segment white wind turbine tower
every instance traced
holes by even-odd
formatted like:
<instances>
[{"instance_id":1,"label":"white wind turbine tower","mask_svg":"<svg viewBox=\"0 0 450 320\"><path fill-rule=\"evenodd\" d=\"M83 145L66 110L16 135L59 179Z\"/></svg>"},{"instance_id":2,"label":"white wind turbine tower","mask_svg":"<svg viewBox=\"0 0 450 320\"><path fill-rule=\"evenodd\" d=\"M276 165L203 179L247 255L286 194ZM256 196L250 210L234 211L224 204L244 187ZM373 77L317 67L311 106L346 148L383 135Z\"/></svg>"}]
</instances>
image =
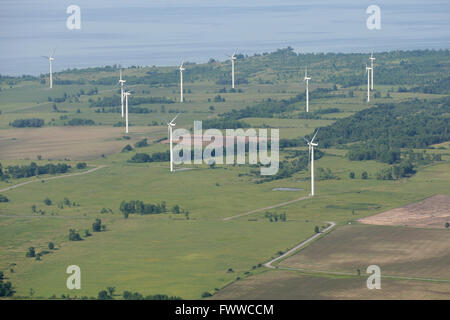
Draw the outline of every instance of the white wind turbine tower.
<instances>
[{"instance_id":1,"label":"white wind turbine tower","mask_svg":"<svg viewBox=\"0 0 450 320\"><path fill-rule=\"evenodd\" d=\"M311 80L311 77L308 77L307 74L307 67L305 70L305 74L304 81L306 81L306 112L309 112L309 80Z\"/></svg>"},{"instance_id":2,"label":"white wind turbine tower","mask_svg":"<svg viewBox=\"0 0 450 320\"><path fill-rule=\"evenodd\" d=\"M184 62L182 60L180 67L179 66L180 74L180 102L182 103L184 101L183 92L183 72L185 69L183 66Z\"/></svg>"},{"instance_id":3,"label":"white wind turbine tower","mask_svg":"<svg viewBox=\"0 0 450 320\"><path fill-rule=\"evenodd\" d=\"M51 53L49 56L41 56L44 58L48 60L49 60L49 84L50 90L53 86L52 71L52 61L54 60L54 56L55 50L54 48L52 55Z\"/></svg>"},{"instance_id":4,"label":"white wind turbine tower","mask_svg":"<svg viewBox=\"0 0 450 320\"><path fill-rule=\"evenodd\" d=\"M125 113L126 131L127 135L129 133L129 129L128 112L128 98L131 94L131 92L129 91L125 91L123 94L125 98Z\"/></svg>"},{"instance_id":5,"label":"white wind turbine tower","mask_svg":"<svg viewBox=\"0 0 450 320\"><path fill-rule=\"evenodd\" d=\"M170 122L163 118L161 118L163 121L167 123L168 127L168 136L170 147L170 151L169 149L170 155L170 172L173 172L173 126L174 128L176 124L174 122L179 115L179 112Z\"/></svg>"},{"instance_id":6,"label":"white wind turbine tower","mask_svg":"<svg viewBox=\"0 0 450 320\"><path fill-rule=\"evenodd\" d=\"M377 59L373 57L373 53L372 51L370 58L369 58L371 61L371 90L373 91L374 88L373 83L373 79L374 67L373 63L375 62L373 61Z\"/></svg>"},{"instance_id":7,"label":"white wind turbine tower","mask_svg":"<svg viewBox=\"0 0 450 320\"><path fill-rule=\"evenodd\" d=\"M236 56L237 48L231 57L232 69L232 87L234 90L235 86L235 64Z\"/></svg>"},{"instance_id":8,"label":"white wind turbine tower","mask_svg":"<svg viewBox=\"0 0 450 320\"><path fill-rule=\"evenodd\" d=\"M121 88L121 113L122 119L124 116L124 85L126 81L122 79L122 69L120 69L120 78L118 82Z\"/></svg>"},{"instance_id":9,"label":"white wind turbine tower","mask_svg":"<svg viewBox=\"0 0 450 320\"><path fill-rule=\"evenodd\" d=\"M370 75L372 71L372 68L367 66L366 64L367 81L367 102L370 102Z\"/></svg>"},{"instance_id":10,"label":"white wind turbine tower","mask_svg":"<svg viewBox=\"0 0 450 320\"><path fill-rule=\"evenodd\" d=\"M309 157L310 161L311 179L311 192L310 196L314 196L315 195L314 188L314 147L317 146L318 146L318 144L313 142L316 136L317 136L318 130L317 130L311 141L308 141L305 137L304 139L307 143L309 147Z\"/></svg>"}]
</instances>

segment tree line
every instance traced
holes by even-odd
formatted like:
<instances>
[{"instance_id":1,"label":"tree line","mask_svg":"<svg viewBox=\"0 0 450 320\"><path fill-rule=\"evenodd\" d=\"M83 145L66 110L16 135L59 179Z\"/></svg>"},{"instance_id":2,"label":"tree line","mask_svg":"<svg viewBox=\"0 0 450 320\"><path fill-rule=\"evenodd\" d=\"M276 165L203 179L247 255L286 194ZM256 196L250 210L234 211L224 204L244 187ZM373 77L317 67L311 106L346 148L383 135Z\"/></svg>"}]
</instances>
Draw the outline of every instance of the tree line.
<instances>
[{"instance_id":1,"label":"tree line","mask_svg":"<svg viewBox=\"0 0 450 320\"><path fill-rule=\"evenodd\" d=\"M22 166L17 165L11 166L6 167L6 169L2 169L1 163L0 166L0 180L4 180L11 177L17 179L30 177L45 174L56 174L65 173L72 167L69 165L64 163L52 164L48 164L40 166L33 162L28 165L20 165Z\"/></svg>"}]
</instances>

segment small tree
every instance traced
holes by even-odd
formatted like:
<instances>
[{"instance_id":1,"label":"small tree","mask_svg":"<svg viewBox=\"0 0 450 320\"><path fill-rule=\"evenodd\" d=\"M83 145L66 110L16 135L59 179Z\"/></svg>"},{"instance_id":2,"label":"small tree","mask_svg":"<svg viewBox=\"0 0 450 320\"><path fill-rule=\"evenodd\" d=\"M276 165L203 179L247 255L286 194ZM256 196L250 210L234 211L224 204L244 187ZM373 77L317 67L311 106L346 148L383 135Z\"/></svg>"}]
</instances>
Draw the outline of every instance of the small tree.
<instances>
[{"instance_id":1,"label":"small tree","mask_svg":"<svg viewBox=\"0 0 450 320\"><path fill-rule=\"evenodd\" d=\"M368 174L365 170L364 172L362 172L361 178L364 179L368 179Z\"/></svg>"},{"instance_id":2,"label":"small tree","mask_svg":"<svg viewBox=\"0 0 450 320\"><path fill-rule=\"evenodd\" d=\"M29 248L26 254L26 257L35 257L35 248L33 247L29 247Z\"/></svg>"},{"instance_id":3,"label":"small tree","mask_svg":"<svg viewBox=\"0 0 450 320\"><path fill-rule=\"evenodd\" d=\"M321 232L320 231L319 227L317 226L314 227L314 232L317 233Z\"/></svg>"},{"instance_id":4,"label":"small tree","mask_svg":"<svg viewBox=\"0 0 450 320\"><path fill-rule=\"evenodd\" d=\"M51 198L50 200L48 197L45 199L44 200L44 204L48 205L46 206L51 206L52 204Z\"/></svg>"},{"instance_id":5,"label":"small tree","mask_svg":"<svg viewBox=\"0 0 450 320\"><path fill-rule=\"evenodd\" d=\"M449 229L448 228L450 227L450 223L448 222L445 223L445 228Z\"/></svg>"},{"instance_id":6,"label":"small tree","mask_svg":"<svg viewBox=\"0 0 450 320\"><path fill-rule=\"evenodd\" d=\"M112 300L112 298L108 293L106 290L101 290L98 294L98 295L97 299L100 300Z\"/></svg>"},{"instance_id":7,"label":"small tree","mask_svg":"<svg viewBox=\"0 0 450 320\"><path fill-rule=\"evenodd\" d=\"M70 229L69 232L69 240L72 241L78 241L82 240L81 236L73 229Z\"/></svg>"},{"instance_id":8,"label":"small tree","mask_svg":"<svg viewBox=\"0 0 450 320\"><path fill-rule=\"evenodd\" d=\"M180 207L177 203L172 209L172 212L176 214L179 214L180 212Z\"/></svg>"},{"instance_id":9,"label":"small tree","mask_svg":"<svg viewBox=\"0 0 450 320\"><path fill-rule=\"evenodd\" d=\"M115 291L115 287L108 287L107 290L110 296L112 297L113 296Z\"/></svg>"},{"instance_id":10,"label":"small tree","mask_svg":"<svg viewBox=\"0 0 450 320\"><path fill-rule=\"evenodd\" d=\"M349 175L350 179L354 179L355 177L355 173L354 172L350 172Z\"/></svg>"},{"instance_id":11,"label":"small tree","mask_svg":"<svg viewBox=\"0 0 450 320\"><path fill-rule=\"evenodd\" d=\"M92 223L92 228L94 232L100 232L102 227L101 220L102 219L97 218L93 224Z\"/></svg>"},{"instance_id":12,"label":"small tree","mask_svg":"<svg viewBox=\"0 0 450 320\"><path fill-rule=\"evenodd\" d=\"M54 248L54 243L53 242L49 242L48 244L48 248L51 250L55 249Z\"/></svg>"}]
</instances>

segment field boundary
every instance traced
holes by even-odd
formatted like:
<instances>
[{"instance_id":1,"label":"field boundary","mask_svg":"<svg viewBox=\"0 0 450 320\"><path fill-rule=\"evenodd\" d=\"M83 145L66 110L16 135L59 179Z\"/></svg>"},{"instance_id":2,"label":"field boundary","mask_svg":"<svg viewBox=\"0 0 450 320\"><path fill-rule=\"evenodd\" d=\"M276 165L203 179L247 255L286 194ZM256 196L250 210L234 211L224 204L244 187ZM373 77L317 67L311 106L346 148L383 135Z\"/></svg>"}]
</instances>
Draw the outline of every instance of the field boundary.
<instances>
[{"instance_id":1,"label":"field boundary","mask_svg":"<svg viewBox=\"0 0 450 320\"><path fill-rule=\"evenodd\" d=\"M311 196L303 196L303 197L296 199L288 201L281 203L276 204L271 206L268 206L263 208L257 209L244 213L233 216L227 217L222 219L222 221L228 221L237 218L245 216L262 211L271 209L276 208L294 203L300 201L305 200L311 198Z\"/></svg>"},{"instance_id":2,"label":"field boundary","mask_svg":"<svg viewBox=\"0 0 450 320\"><path fill-rule=\"evenodd\" d=\"M19 187L32 183L43 181L47 181L52 180L59 179L76 176L88 174L96 171L102 168L107 167L109 167L106 165L101 165L97 167L95 167L86 171L75 173L59 176L46 178L38 179L31 180L14 185L3 189L0 189L0 192L3 192L18 188Z\"/></svg>"},{"instance_id":3,"label":"field boundary","mask_svg":"<svg viewBox=\"0 0 450 320\"><path fill-rule=\"evenodd\" d=\"M304 273L312 274L312 275L316 274L333 275L346 276L359 277L363 277L356 274L343 272L331 271L317 270L307 269L288 267L273 266L269 268L280 270L294 271L298 271ZM381 278L385 278L401 280L413 280L418 281L435 282L439 282L450 283L449 279L422 278L418 277L395 276L389 275L381 275Z\"/></svg>"},{"instance_id":4,"label":"field boundary","mask_svg":"<svg viewBox=\"0 0 450 320\"><path fill-rule=\"evenodd\" d=\"M280 268L282 267L274 266L272 264L289 256L294 253L307 244L308 244L314 240L326 234L337 225L336 224L335 222L329 221L331 222L326 222L330 224L330 225L321 232L314 235L303 241L302 242L278 257L275 258L264 264L265 268L275 269Z\"/></svg>"}]
</instances>

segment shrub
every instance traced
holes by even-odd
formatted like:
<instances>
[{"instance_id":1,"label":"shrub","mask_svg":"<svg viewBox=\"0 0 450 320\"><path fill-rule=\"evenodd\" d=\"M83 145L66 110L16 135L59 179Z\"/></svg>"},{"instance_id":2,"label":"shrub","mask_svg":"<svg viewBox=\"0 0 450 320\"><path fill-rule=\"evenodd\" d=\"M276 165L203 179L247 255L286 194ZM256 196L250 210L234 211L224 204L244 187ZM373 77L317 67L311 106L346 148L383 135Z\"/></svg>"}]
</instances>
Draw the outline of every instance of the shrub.
<instances>
[{"instance_id":1,"label":"shrub","mask_svg":"<svg viewBox=\"0 0 450 320\"><path fill-rule=\"evenodd\" d=\"M350 172L349 175L350 179L354 179L355 177L355 173L354 172Z\"/></svg>"},{"instance_id":2,"label":"shrub","mask_svg":"<svg viewBox=\"0 0 450 320\"><path fill-rule=\"evenodd\" d=\"M148 146L148 143L146 138L145 138L141 140L137 142L136 142L135 146L136 148L140 148Z\"/></svg>"},{"instance_id":3,"label":"shrub","mask_svg":"<svg viewBox=\"0 0 450 320\"><path fill-rule=\"evenodd\" d=\"M82 239L80 235L73 229L70 229L69 232L69 240L72 241L81 241Z\"/></svg>"},{"instance_id":4,"label":"shrub","mask_svg":"<svg viewBox=\"0 0 450 320\"><path fill-rule=\"evenodd\" d=\"M0 202L7 202L10 200L5 196L0 194Z\"/></svg>"},{"instance_id":5,"label":"shrub","mask_svg":"<svg viewBox=\"0 0 450 320\"><path fill-rule=\"evenodd\" d=\"M54 243L53 242L49 242L48 244L48 248L51 250L55 249L54 248Z\"/></svg>"},{"instance_id":6,"label":"shrub","mask_svg":"<svg viewBox=\"0 0 450 320\"><path fill-rule=\"evenodd\" d=\"M52 201L48 198L47 197L44 201L44 202L47 206L51 206L52 205Z\"/></svg>"},{"instance_id":7,"label":"shrub","mask_svg":"<svg viewBox=\"0 0 450 320\"><path fill-rule=\"evenodd\" d=\"M35 255L35 248L33 247L29 247L29 248L26 254L26 257L35 257L36 253Z\"/></svg>"},{"instance_id":8,"label":"shrub","mask_svg":"<svg viewBox=\"0 0 450 320\"><path fill-rule=\"evenodd\" d=\"M314 232L317 233L321 232L320 231L319 227L317 226L314 227Z\"/></svg>"},{"instance_id":9,"label":"shrub","mask_svg":"<svg viewBox=\"0 0 450 320\"><path fill-rule=\"evenodd\" d=\"M98 232L102 231L102 228L101 219L98 219L98 217L92 225L92 228L94 232Z\"/></svg>"},{"instance_id":10,"label":"shrub","mask_svg":"<svg viewBox=\"0 0 450 320\"><path fill-rule=\"evenodd\" d=\"M85 169L87 166L87 164L83 162L81 162L77 164L76 167L78 169Z\"/></svg>"},{"instance_id":11,"label":"shrub","mask_svg":"<svg viewBox=\"0 0 450 320\"><path fill-rule=\"evenodd\" d=\"M128 152L133 150L132 146L130 145L126 145L122 150L121 152Z\"/></svg>"}]
</instances>

